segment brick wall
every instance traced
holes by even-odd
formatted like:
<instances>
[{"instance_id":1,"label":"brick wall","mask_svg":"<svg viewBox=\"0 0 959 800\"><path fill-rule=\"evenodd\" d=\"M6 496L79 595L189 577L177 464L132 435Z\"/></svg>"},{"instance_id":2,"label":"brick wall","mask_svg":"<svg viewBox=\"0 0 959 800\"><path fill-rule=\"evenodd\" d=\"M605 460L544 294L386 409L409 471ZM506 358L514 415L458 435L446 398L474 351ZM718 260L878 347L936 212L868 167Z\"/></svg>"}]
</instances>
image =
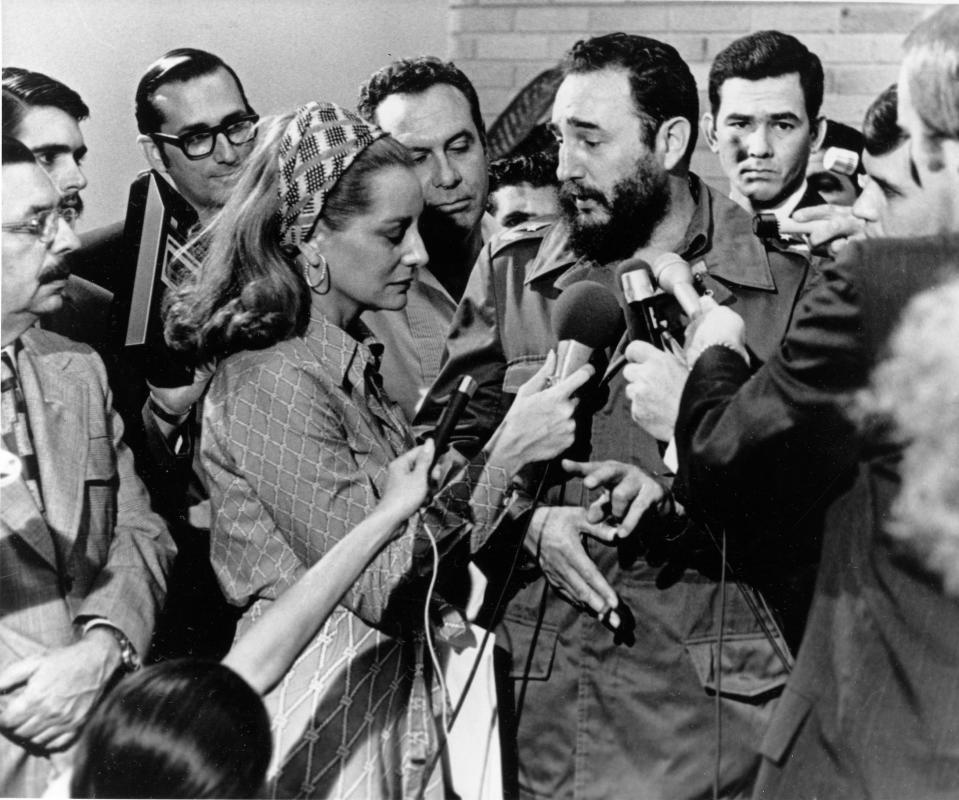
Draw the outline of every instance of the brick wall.
<instances>
[{"instance_id":1,"label":"brick wall","mask_svg":"<svg viewBox=\"0 0 959 800\"><path fill-rule=\"evenodd\" d=\"M518 90L542 70L555 65L575 39L617 30L648 35L674 45L689 63L701 92L701 107L707 108L705 91L709 66L715 54L736 38L751 31L774 28L797 36L822 59L825 70L825 95L823 114L858 127L866 108L878 92L896 79L902 39L912 26L937 6L908 4L801 2L709 2L617 0L449 0L450 57L471 77L477 87L486 119L492 122ZM700 139L692 168L719 187L726 187L718 163Z\"/></svg>"}]
</instances>

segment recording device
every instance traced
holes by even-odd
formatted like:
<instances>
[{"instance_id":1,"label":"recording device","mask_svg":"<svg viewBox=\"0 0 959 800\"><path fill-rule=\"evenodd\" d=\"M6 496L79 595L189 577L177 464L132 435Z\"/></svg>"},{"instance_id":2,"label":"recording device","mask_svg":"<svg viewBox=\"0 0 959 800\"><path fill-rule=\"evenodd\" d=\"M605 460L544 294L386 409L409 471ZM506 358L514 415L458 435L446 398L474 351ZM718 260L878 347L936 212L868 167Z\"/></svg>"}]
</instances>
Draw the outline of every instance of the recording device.
<instances>
[{"instance_id":1,"label":"recording device","mask_svg":"<svg viewBox=\"0 0 959 800\"><path fill-rule=\"evenodd\" d=\"M554 384L562 380L590 361L594 353L615 346L622 334L622 314L620 306L612 292L600 284L590 281L581 281L565 289L558 299L552 311L551 322L558 339L556 367L549 383Z\"/></svg>"},{"instance_id":2,"label":"recording device","mask_svg":"<svg viewBox=\"0 0 959 800\"><path fill-rule=\"evenodd\" d=\"M657 292L652 281L652 268L642 259L629 259L620 265L618 272L627 306L626 313L627 332L631 341L644 341L662 350L670 350L667 338L672 338L681 346L684 341L686 319L682 307L673 295L663 292Z\"/></svg>"},{"instance_id":3,"label":"recording device","mask_svg":"<svg viewBox=\"0 0 959 800\"><path fill-rule=\"evenodd\" d=\"M198 269L199 265L183 247L190 237L191 231L197 220L196 212L158 172L152 170L138 176L131 186L124 232L124 239L134 261L125 272L133 276L132 283L119 290L125 296L119 299L127 312L121 326L124 346L138 346L162 338L161 306L165 291L176 284L176 271Z\"/></svg>"},{"instance_id":4,"label":"recording device","mask_svg":"<svg viewBox=\"0 0 959 800\"><path fill-rule=\"evenodd\" d=\"M464 376L461 380L456 389L452 392L439 421L433 432L434 448L433 460L430 466L431 471L439 458L448 448L450 439L463 412L477 390L478 383L470 376Z\"/></svg>"},{"instance_id":5,"label":"recording device","mask_svg":"<svg viewBox=\"0 0 959 800\"><path fill-rule=\"evenodd\" d=\"M828 147L823 155L823 165L824 169L840 174L853 177L859 165L860 157L855 151L839 147Z\"/></svg>"},{"instance_id":6,"label":"recording device","mask_svg":"<svg viewBox=\"0 0 959 800\"><path fill-rule=\"evenodd\" d=\"M810 248L806 233L806 229L801 223L797 223L788 218L781 220L772 212L761 212L753 217L753 231L756 236L762 239L774 239L782 242L787 245L787 249L806 254L810 253Z\"/></svg>"}]
</instances>

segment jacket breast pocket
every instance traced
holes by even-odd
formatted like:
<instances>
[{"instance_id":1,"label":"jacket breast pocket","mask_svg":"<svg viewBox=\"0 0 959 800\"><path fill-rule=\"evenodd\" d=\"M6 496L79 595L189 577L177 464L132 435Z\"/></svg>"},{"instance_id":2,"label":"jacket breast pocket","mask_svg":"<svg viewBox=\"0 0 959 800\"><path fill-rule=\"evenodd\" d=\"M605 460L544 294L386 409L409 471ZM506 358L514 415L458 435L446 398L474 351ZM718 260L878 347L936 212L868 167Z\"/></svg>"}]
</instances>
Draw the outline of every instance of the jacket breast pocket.
<instances>
[{"instance_id":1,"label":"jacket breast pocket","mask_svg":"<svg viewBox=\"0 0 959 800\"><path fill-rule=\"evenodd\" d=\"M729 634L723 638L721 648L718 636L711 636L686 640L685 647L701 684L706 692L711 695L718 693L725 698L758 704L763 703L780 693L787 680L791 665L785 641L776 636L776 647L765 635L750 633L746 634Z\"/></svg>"},{"instance_id":2,"label":"jacket breast pocket","mask_svg":"<svg viewBox=\"0 0 959 800\"><path fill-rule=\"evenodd\" d=\"M515 395L521 386L529 380L540 368L547 358L543 355L529 355L509 362L504 375L502 388L505 393Z\"/></svg>"}]
</instances>

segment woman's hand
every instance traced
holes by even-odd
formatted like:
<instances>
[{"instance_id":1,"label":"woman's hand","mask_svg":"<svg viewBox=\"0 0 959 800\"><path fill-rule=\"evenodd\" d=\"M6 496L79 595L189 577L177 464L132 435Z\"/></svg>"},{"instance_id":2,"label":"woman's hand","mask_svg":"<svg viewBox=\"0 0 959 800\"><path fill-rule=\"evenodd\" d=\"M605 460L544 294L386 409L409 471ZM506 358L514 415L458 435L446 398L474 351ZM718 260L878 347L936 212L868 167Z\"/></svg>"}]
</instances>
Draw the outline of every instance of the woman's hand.
<instances>
[{"instance_id":1,"label":"woman's hand","mask_svg":"<svg viewBox=\"0 0 959 800\"><path fill-rule=\"evenodd\" d=\"M428 439L425 443L394 459L389 465L386 487L378 507L394 518L396 524L400 524L410 517L424 502L428 493L428 473L434 452L434 444L432 439Z\"/></svg>"},{"instance_id":2,"label":"woman's hand","mask_svg":"<svg viewBox=\"0 0 959 800\"><path fill-rule=\"evenodd\" d=\"M594 370L591 365L586 365L549 387L549 382L555 368L556 357L552 350L540 370L518 390L516 398L491 441L492 449L490 461L504 466L513 474L528 463L550 460L573 445L576 429L574 414L578 401L572 395L592 377Z\"/></svg>"}]
</instances>

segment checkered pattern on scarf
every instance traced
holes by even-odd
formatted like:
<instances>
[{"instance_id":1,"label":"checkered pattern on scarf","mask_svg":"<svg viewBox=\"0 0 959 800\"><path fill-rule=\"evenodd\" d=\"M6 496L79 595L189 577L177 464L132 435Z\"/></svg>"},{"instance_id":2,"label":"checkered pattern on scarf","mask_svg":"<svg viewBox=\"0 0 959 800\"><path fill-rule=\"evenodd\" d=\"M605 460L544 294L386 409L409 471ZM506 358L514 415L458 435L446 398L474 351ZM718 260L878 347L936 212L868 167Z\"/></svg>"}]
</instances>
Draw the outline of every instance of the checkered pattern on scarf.
<instances>
[{"instance_id":1,"label":"checkered pattern on scarf","mask_svg":"<svg viewBox=\"0 0 959 800\"><path fill-rule=\"evenodd\" d=\"M280 178L278 190L281 202L279 211L282 246L295 250L301 242L308 240L330 192L360 152L373 142L385 135L383 131L365 122L355 114L329 102L311 102L299 108L282 137L279 150Z\"/></svg>"}]
</instances>

